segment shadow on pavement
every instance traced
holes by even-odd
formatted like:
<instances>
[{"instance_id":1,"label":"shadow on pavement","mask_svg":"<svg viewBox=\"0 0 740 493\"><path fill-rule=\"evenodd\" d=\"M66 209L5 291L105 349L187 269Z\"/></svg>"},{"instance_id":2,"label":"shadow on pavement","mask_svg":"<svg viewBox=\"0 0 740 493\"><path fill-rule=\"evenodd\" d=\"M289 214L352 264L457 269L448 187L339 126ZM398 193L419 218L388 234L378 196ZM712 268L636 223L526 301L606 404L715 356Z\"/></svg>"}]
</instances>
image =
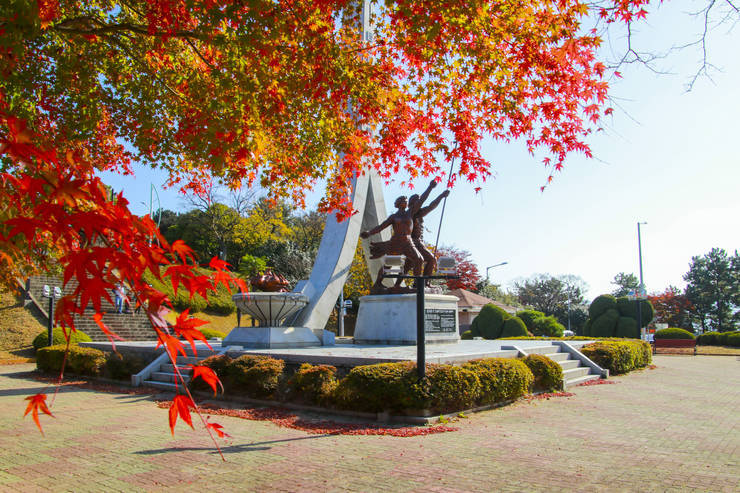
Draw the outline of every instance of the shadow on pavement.
<instances>
[{"instance_id":1,"label":"shadow on pavement","mask_svg":"<svg viewBox=\"0 0 740 493\"><path fill-rule=\"evenodd\" d=\"M268 450L273 448L265 445L283 442L288 442L302 440L315 439L334 436L336 435L325 434L323 435L317 435L259 442L247 444L235 445L221 447L222 453L227 454ZM212 454L218 454L218 451L213 447L172 447L156 449L142 450L133 453L139 455L153 455L184 451L207 451Z\"/></svg>"}]
</instances>

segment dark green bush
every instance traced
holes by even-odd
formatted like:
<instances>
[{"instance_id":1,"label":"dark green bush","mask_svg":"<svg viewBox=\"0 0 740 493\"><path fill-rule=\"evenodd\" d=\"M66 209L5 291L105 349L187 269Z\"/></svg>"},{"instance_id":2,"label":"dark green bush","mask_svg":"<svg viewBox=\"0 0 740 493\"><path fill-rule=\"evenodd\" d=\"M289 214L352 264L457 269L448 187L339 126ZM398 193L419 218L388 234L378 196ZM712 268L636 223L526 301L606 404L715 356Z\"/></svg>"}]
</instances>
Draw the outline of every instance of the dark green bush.
<instances>
[{"instance_id":1,"label":"dark green bush","mask_svg":"<svg viewBox=\"0 0 740 493\"><path fill-rule=\"evenodd\" d=\"M527 336L528 334L527 328L524 322L520 318L515 316L508 319L504 322L501 335L500 337L510 337Z\"/></svg>"},{"instance_id":2,"label":"dark green bush","mask_svg":"<svg viewBox=\"0 0 740 493\"><path fill-rule=\"evenodd\" d=\"M625 338L640 339L640 332L637 321L630 317L624 316L620 316L618 320L616 329L615 336L621 338Z\"/></svg>"},{"instance_id":3,"label":"dark green bush","mask_svg":"<svg viewBox=\"0 0 740 493\"><path fill-rule=\"evenodd\" d=\"M727 332L721 333L720 338L721 345L733 347L740 347L740 332L736 331Z\"/></svg>"},{"instance_id":4,"label":"dark green bush","mask_svg":"<svg viewBox=\"0 0 740 493\"><path fill-rule=\"evenodd\" d=\"M589 307L589 315L591 319L597 319L602 315L608 310L613 309L617 310L617 301L615 297L611 295L605 294L606 295L601 295L595 298Z\"/></svg>"},{"instance_id":5,"label":"dark green bush","mask_svg":"<svg viewBox=\"0 0 740 493\"><path fill-rule=\"evenodd\" d=\"M90 342L91 338L86 334L79 330L73 331L70 329L66 329L67 333L70 337L70 345L78 344L80 342ZM42 347L48 346L48 333L46 329L35 337L32 343L35 350L37 350ZM60 326L53 329L52 339L53 345L66 344L66 340L64 336L63 330Z\"/></svg>"},{"instance_id":6,"label":"dark green bush","mask_svg":"<svg viewBox=\"0 0 740 493\"><path fill-rule=\"evenodd\" d=\"M231 361L225 369L225 376L221 377L225 387L229 386L236 391L242 391L250 396L258 398L265 398L273 396L278 389L285 364L283 360L260 355L243 355Z\"/></svg>"},{"instance_id":7,"label":"dark green bush","mask_svg":"<svg viewBox=\"0 0 740 493\"><path fill-rule=\"evenodd\" d=\"M350 370L346 377L340 381L335 393L337 404L341 407L360 411L379 412L386 410L399 411L406 409L421 409L425 407L425 399L421 390L416 384L417 379L416 366L410 362L386 363L358 366Z\"/></svg>"},{"instance_id":8,"label":"dark green bush","mask_svg":"<svg viewBox=\"0 0 740 493\"><path fill-rule=\"evenodd\" d=\"M428 395L427 402L425 406L432 409L436 412L443 413L465 410L475 406L479 399L481 390L481 384L478 374L472 369L458 366L444 365L430 365L427 372L428 386L425 390Z\"/></svg>"},{"instance_id":9,"label":"dark green bush","mask_svg":"<svg viewBox=\"0 0 740 493\"><path fill-rule=\"evenodd\" d=\"M622 317L629 317L637 321L638 317L638 300L631 300L625 296L617 299L617 307ZM645 299L639 302L641 311L640 316L643 327L647 326L652 320L654 316L654 309L650 301Z\"/></svg>"},{"instance_id":10,"label":"dark green bush","mask_svg":"<svg viewBox=\"0 0 740 493\"><path fill-rule=\"evenodd\" d=\"M479 314L473 321L471 325L471 331L476 336L480 336L486 339L495 339L500 337L504 321L511 317L508 313L501 308L493 304L488 304L483 306Z\"/></svg>"},{"instance_id":11,"label":"dark green bush","mask_svg":"<svg viewBox=\"0 0 740 493\"><path fill-rule=\"evenodd\" d=\"M471 340L474 338L472 330L467 330L462 333L460 337L463 340Z\"/></svg>"},{"instance_id":12,"label":"dark green bush","mask_svg":"<svg viewBox=\"0 0 740 493\"><path fill-rule=\"evenodd\" d=\"M80 375L94 376L98 375L105 364L105 355L102 351L95 349L76 346L70 346L65 371ZM50 346L40 348L36 354L37 369L46 372L57 372L61 369L67 344L61 344L48 347Z\"/></svg>"},{"instance_id":13,"label":"dark green bush","mask_svg":"<svg viewBox=\"0 0 740 493\"><path fill-rule=\"evenodd\" d=\"M485 358L487 359L473 360L466 363L462 367L474 370L478 376L481 386L479 395L478 404L482 405L505 401L512 400L527 394L534 379L531 371L521 360L509 358Z\"/></svg>"},{"instance_id":14,"label":"dark green bush","mask_svg":"<svg viewBox=\"0 0 740 493\"><path fill-rule=\"evenodd\" d=\"M588 337L590 337L592 332L592 319L588 318L585 323L583 329L583 336Z\"/></svg>"},{"instance_id":15,"label":"dark green bush","mask_svg":"<svg viewBox=\"0 0 740 493\"><path fill-rule=\"evenodd\" d=\"M612 337L615 335L616 327L620 316L618 310L615 308L609 308L596 318L592 320L591 329L591 337Z\"/></svg>"},{"instance_id":16,"label":"dark green bush","mask_svg":"<svg viewBox=\"0 0 740 493\"><path fill-rule=\"evenodd\" d=\"M563 389L563 373L562 368L558 363L543 355L537 354L531 354L522 359L534 376L533 389L548 392L558 391Z\"/></svg>"},{"instance_id":17,"label":"dark green bush","mask_svg":"<svg viewBox=\"0 0 740 493\"><path fill-rule=\"evenodd\" d=\"M338 384L336 376L336 367L328 365L321 365L313 366L305 362L288 381L287 384L292 393L304 401L315 404L325 405L331 403L334 392Z\"/></svg>"},{"instance_id":18,"label":"dark green bush","mask_svg":"<svg viewBox=\"0 0 740 493\"><path fill-rule=\"evenodd\" d=\"M626 373L635 369L647 366L651 361L652 353L650 345L647 342L639 340L623 340L621 341L601 341L584 346L581 350L581 352L601 367L607 369L614 374L619 374Z\"/></svg>"},{"instance_id":19,"label":"dark green bush","mask_svg":"<svg viewBox=\"0 0 740 493\"><path fill-rule=\"evenodd\" d=\"M684 329L678 328L664 328L656 331L654 335L654 339L695 339L694 335Z\"/></svg>"},{"instance_id":20,"label":"dark green bush","mask_svg":"<svg viewBox=\"0 0 740 493\"><path fill-rule=\"evenodd\" d=\"M545 317L544 313L540 311L528 309L529 310L522 310L517 312L516 315L518 317L523 321L527 329L531 332L533 331L535 320L541 318Z\"/></svg>"},{"instance_id":21,"label":"dark green bush","mask_svg":"<svg viewBox=\"0 0 740 493\"><path fill-rule=\"evenodd\" d=\"M539 318L534 321L534 327L531 331L534 336L562 337L565 329L565 327L557 321L556 317L552 316L548 316Z\"/></svg>"},{"instance_id":22,"label":"dark green bush","mask_svg":"<svg viewBox=\"0 0 740 493\"><path fill-rule=\"evenodd\" d=\"M199 329L206 339L209 339L218 338L222 339L226 337L226 334L220 331L206 327L200 327Z\"/></svg>"},{"instance_id":23,"label":"dark green bush","mask_svg":"<svg viewBox=\"0 0 740 493\"><path fill-rule=\"evenodd\" d=\"M141 357L127 353L120 353L114 352L112 353L107 353L103 373L106 378L117 380L130 380L131 375L138 373L146 367L148 363Z\"/></svg>"},{"instance_id":24,"label":"dark green bush","mask_svg":"<svg viewBox=\"0 0 740 493\"><path fill-rule=\"evenodd\" d=\"M721 345L720 339L722 335L718 332L711 331L713 332L707 332L698 336L697 339L697 345Z\"/></svg>"}]
</instances>

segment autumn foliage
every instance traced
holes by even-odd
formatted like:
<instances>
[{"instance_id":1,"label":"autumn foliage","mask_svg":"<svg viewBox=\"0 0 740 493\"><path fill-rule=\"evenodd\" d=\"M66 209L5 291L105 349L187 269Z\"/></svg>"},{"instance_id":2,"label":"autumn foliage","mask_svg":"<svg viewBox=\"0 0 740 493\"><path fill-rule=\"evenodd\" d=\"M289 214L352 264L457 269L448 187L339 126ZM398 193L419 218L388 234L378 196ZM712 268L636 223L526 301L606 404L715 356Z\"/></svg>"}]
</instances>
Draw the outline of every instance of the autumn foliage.
<instances>
[{"instance_id":1,"label":"autumn foliage","mask_svg":"<svg viewBox=\"0 0 740 493\"><path fill-rule=\"evenodd\" d=\"M132 214L123 195L112 196L98 175L105 170L131 174L133 161L169 170L171 182L196 193L215 179L232 186L259 183L274 197L286 197L301 205L305 193L323 178L328 180L322 208L352 214L347 197L353 178L369 166L387 179L400 172L405 180L427 175L442 177L450 160L459 164L450 180L485 181L493 165L480 155L480 142L485 136L504 142L522 138L531 151L543 150L545 164L560 169L568 153L591 153L584 140L606 112L606 68L595 56L601 41L596 30L583 29L591 8L596 8L597 23L630 22L644 15L645 0L608 0L595 6L579 0L468 0L464 2L402 1L373 4L372 35L357 36L361 3L344 0L288 0L241 2L226 0L77 1L69 0L9 0L0 4L0 281L6 284L57 261L62 266L65 283L75 279L80 287L59 301L55 322L74 331L74 316L92 305L99 325L112 341L117 337L101 322L102 303L120 281L128 284L173 362L197 341L204 341L196 320L183 316L170 328L162 317L172 300L142 280L145 272L204 298L220 284L234 285L226 263L212 260L213 277L197 273L194 252L182 242L165 242L151 219ZM171 425L189 415L193 399L182 397L172 402ZM28 407L35 420L48 410L37 396Z\"/></svg>"}]
</instances>

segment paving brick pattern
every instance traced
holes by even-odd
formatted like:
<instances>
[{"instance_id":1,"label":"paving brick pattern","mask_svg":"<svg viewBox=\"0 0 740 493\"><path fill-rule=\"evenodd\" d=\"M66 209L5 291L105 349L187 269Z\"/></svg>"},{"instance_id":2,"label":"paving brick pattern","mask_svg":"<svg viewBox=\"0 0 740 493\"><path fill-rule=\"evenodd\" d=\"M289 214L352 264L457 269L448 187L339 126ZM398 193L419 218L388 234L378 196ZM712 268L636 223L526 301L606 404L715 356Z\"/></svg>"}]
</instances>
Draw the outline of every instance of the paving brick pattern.
<instances>
[{"instance_id":1,"label":"paving brick pattern","mask_svg":"<svg viewBox=\"0 0 740 493\"><path fill-rule=\"evenodd\" d=\"M30 417L22 418L25 396L41 391L43 385L27 377L32 365L0 366L0 491L200 491L391 491L416 492L491 491L740 491L740 361L734 357L656 356L657 368L614 378L619 384L574 388L575 397L520 402L504 408L479 413L460 421L458 432L410 438L379 436L327 436L280 428L273 424L219 416L217 420L235 439L223 449L228 462L222 463L198 424L195 432L179 424L173 438L167 426L167 410L157 408L148 396L96 392L67 387L60 392L52 409L57 419L41 417L47 436L41 437Z\"/></svg>"}]
</instances>

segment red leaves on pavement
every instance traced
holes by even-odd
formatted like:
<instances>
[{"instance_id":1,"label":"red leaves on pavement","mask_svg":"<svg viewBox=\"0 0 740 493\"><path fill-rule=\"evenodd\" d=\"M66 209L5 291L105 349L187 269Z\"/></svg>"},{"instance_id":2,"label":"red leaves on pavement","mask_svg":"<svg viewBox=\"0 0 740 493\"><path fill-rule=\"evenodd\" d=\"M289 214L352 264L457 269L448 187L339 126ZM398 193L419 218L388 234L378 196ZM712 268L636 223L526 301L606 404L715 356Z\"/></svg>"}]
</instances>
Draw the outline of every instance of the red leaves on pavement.
<instances>
[{"instance_id":1,"label":"red leaves on pavement","mask_svg":"<svg viewBox=\"0 0 740 493\"><path fill-rule=\"evenodd\" d=\"M191 379L200 378L212 388L214 392L214 396L216 396L218 386L222 387L221 388L221 392L224 393L224 389L222 384L216 373L210 368L203 366L197 366L193 364L189 365L193 371Z\"/></svg>"},{"instance_id":2,"label":"red leaves on pavement","mask_svg":"<svg viewBox=\"0 0 740 493\"><path fill-rule=\"evenodd\" d=\"M576 386L594 386L596 385L615 384L619 382L612 380L601 379L597 379L599 380L590 380L579 384Z\"/></svg>"},{"instance_id":3,"label":"red leaves on pavement","mask_svg":"<svg viewBox=\"0 0 740 493\"><path fill-rule=\"evenodd\" d=\"M176 395L173 399L169 407L169 423L173 437L174 435L174 430L178 416L193 429L194 429L190 412L190 408L194 409L195 405L190 397L183 395Z\"/></svg>"},{"instance_id":4,"label":"red leaves on pavement","mask_svg":"<svg viewBox=\"0 0 740 493\"><path fill-rule=\"evenodd\" d=\"M24 414L24 418L30 412L32 412L32 417L37 426L42 434L43 436L43 430L40 424L38 413L39 413L39 410L48 415L54 417L48 408L46 404L46 394L41 393L30 396L25 399L30 401L28 405Z\"/></svg>"}]
</instances>

